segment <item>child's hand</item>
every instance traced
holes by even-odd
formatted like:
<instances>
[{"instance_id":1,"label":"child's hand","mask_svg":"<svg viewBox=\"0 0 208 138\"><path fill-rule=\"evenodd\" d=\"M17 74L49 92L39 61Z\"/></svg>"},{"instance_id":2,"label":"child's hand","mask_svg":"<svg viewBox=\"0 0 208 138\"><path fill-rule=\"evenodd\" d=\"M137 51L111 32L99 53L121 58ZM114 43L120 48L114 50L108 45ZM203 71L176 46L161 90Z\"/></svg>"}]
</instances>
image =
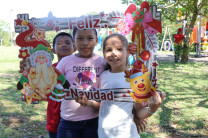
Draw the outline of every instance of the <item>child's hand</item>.
<instances>
[{"instance_id":1,"label":"child's hand","mask_svg":"<svg viewBox=\"0 0 208 138\"><path fill-rule=\"evenodd\" d=\"M145 128L146 128L147 120L148 119L142 119L138 118L135 114L134 117L134 121L136 125L138 133L139 134L141 133L139 132L144 132Z\"/></svg>"},{"instance_id":2,"label":"child's hand","mask_svg":"<svg viewBox=\"0 0 208 138\"><path fill-rule=\"evenodd\" d=\"M153 113L156 112L160 104L161 104L164 97L161 99L160 95L156 92L155 95L151 96L148 102L149 111Z\"/></svg>"},{"instance_id":3,"label":"child's hand","mask_svg":"<svg viewBox=\"0 0 208 138\"><path fill-rule=\"evenodd\" d=\"M82 106L88 106L88 99L83 95L79 95L79 97L74 100L77 102Z\"/></svg>"},{"instance_id":4,"label":"child's hand","mask_svg":"<svg viewBox=\"0 0 208 138\"><path fill-rule=\"evenodd\" d=\"M160 95L156 90L156 94L150 97L148 103L148 108L141 106L141 104L137 103L136 106L136 114L137 118L144 119L149 117L156 112L158 108L162 102L165 96L166 95L160 92Z\"/></svg>"},{"instance_id":5,"label":"child's hand","mask_svg":"<svg viewBox=\"0 0 208 138\"><path fill-rule=\"evenodd\" d=\"M97 102L93 100L88 100L84 95L80 95L79 97L74 100L77 102L82 106L91 106L92 107L98 111L100 107L100 102Z\"/></svg>"},{"instance_id":6,"label":"child's hand","mask_svg":"<svg viewBox=\"0 0 208 138\"><path fill-rule=\"evenodd\" d=\"M20 66L19 64L20 68L19 73L23 73L24 69L27 65L27 61L25 60L21 60L20 62Z\"/></svg>"}]
</instances>

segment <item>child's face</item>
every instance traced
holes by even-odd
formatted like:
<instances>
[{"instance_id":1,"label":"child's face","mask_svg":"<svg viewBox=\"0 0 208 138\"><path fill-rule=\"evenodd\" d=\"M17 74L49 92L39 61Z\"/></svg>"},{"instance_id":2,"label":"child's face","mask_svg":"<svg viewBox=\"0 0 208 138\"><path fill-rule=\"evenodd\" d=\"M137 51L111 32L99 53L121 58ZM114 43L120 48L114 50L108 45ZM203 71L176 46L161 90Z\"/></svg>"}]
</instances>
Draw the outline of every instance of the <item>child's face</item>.
<instances>
[{"instance_id":1,"label":"child's face","mask_svg":"<svg viewBox=\"0 0 208 138\"><path fill-rule=\"evenodd\" d=\"M104 51L104 57L106 61L111 67L111 72L121 72L125 70L126 68L126 64L128 53L125 45L124 47L121 41L118 37L112 37L110 38L106 41L106 45Z\"/></svg>"},{"instance_id":2,"label":"child's face","mask_svg":"<svg viewBox=\"0 0 208 138\"><path fill-rule=\"evenodd\" d=\"M76 35L75 33L74 43L79 53L77 54L79 57L88 58L92 57L94 48L97 45L98 39L95 33L95 30L91 29L87 29L89 30L77 30Z\"/></svg>"},{"instance_id":3,"label":"child's face","mask_svg":"<svg viewBox=\"0 0 208 138\"><path fill-rule=\"evenodd\" d=\"M57 55L57 56L62 58L63 57L73 54L74 50L75 50L73 46L73 43L70 37L66 36L60 36L56 38L55 48L55 52Z\"/></svg>"}]
</instances>

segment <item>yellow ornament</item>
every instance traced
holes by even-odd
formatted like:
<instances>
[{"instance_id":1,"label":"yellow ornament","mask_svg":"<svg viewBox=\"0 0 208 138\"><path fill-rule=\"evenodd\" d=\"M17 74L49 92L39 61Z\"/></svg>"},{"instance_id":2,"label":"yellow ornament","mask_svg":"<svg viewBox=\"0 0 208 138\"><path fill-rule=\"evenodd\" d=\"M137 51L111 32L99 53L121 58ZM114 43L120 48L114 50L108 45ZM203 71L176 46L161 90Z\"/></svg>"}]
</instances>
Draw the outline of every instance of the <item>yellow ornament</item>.
<instances>
[{"instance_id":1,"label":"yellow ornament","mask_svg":"<svg viewBox=\"0 0 208 138\"><path fill-rule=\"evenodd\" d=\"M27 26L28 23L27 20L23 20L22 23L23 26Z\"/></svg>"}]
</instances>

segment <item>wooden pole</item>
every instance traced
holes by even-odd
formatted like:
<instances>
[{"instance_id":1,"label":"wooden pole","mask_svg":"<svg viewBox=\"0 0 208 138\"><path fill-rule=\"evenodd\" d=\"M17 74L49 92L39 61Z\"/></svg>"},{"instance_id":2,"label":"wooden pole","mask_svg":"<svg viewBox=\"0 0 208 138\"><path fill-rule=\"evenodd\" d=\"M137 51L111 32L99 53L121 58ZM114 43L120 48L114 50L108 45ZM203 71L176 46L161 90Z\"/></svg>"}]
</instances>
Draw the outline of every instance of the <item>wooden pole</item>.
<instances>
[{"instance_id":1,"label":"wooden pole","mask_svg":"<svg viewBox=\"0 0 208 138\"><path fill-rule=\"evenodd\" d=\"M165 31L162 42L160 50L160 53L162 51L162 47L163 47L166 34L168 26L166 26Z\"/></svg>"}]
</instances>

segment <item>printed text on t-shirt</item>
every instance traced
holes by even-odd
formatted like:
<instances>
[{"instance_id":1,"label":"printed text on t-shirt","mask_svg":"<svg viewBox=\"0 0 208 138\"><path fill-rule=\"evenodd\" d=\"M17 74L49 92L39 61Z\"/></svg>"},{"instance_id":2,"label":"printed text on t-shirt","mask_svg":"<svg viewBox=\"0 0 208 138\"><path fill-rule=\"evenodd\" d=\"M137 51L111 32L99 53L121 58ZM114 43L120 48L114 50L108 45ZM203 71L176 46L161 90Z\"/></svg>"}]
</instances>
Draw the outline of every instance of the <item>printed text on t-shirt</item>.
<instances>
[{"instance_id":1,"label":"printed text on t-shirt","mask_svg":"<svg viewBox=\"0 0 208 138\"><path fill-rule=\"evenodd\" d=\"M97 74L99 72L100 68L101 67L83 67L77 66L73 66L73 72L82 72L87 71L94 72L94 70Z\"/></svg>"}]
</instances>

